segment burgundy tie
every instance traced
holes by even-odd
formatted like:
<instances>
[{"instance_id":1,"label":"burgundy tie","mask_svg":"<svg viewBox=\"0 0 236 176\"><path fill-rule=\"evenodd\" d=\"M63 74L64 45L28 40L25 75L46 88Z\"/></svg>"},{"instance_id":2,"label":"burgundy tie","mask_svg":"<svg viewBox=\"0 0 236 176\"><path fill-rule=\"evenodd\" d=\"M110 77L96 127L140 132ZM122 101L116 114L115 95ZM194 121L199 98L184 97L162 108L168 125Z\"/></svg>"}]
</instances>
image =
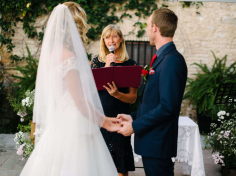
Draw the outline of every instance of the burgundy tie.
<instances>
[{"instance_id":1,"label":"burgundy tie","mask_svg":"<svg viewBox=\"0 0 236 176\"><path fill-rule=\"evenodd\" d=\"M151 69L152 64L153 64L157 57L156 53L152 58L150 66Z\"/></svg>"}]
</instances>

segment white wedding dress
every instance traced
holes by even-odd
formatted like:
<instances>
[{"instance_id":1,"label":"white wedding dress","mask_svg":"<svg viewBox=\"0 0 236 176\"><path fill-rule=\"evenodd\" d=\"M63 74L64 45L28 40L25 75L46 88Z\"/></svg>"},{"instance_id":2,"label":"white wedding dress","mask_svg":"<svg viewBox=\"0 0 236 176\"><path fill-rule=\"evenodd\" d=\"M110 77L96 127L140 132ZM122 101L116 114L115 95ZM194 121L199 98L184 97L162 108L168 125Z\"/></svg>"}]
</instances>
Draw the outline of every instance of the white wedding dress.
<instances>
[{"instance_id":1,"label":"white wedding dress","mask_svg":"<svg viewBox=\"0 0 236 176\"><path fill-rule=\"evenodd\" d=\"M62 5L58 5L53 11L51 15L46 29L40 59L36 84L34 111L34 115L33 119L36 124L36 131L42 128L43 132L39 139L39 134L36 135L36 144L35 148L22 171L20 176L117 176L118 174L113 161L100 131L100 127L104 121L104 116L96 88L82 43L70 12L66 6ZM67 43L69 37L69 44L72 44L73 48L69 47L73 53L73 57L68 57L68 49L62 49ZM57 41L53 40L63 37ZM66 32L62 30L60 29L66 29Z\"/></svg>"}]
</instances>

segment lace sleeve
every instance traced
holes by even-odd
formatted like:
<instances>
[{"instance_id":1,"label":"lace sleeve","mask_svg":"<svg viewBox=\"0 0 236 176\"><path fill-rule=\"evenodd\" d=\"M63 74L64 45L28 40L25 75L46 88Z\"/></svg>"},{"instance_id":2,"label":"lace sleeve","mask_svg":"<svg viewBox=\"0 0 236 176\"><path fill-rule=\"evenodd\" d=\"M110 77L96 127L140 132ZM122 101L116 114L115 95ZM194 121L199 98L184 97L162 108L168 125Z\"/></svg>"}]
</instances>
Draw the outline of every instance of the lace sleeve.
<instances>
[{"instance_id":1,"label":"lace sleeve","mask_svg":"<svg viewBox=\"0 0 236 176\"><path fill-rule=\"evenodd\" d=\"M77 59L74 58L76 57L72 57L67 59L63 62L63 67L62 71L63 77L64 79L65 77L68 73L70 70L75 70L79 71L78 63Z\"/></svg>"}]
</instances>

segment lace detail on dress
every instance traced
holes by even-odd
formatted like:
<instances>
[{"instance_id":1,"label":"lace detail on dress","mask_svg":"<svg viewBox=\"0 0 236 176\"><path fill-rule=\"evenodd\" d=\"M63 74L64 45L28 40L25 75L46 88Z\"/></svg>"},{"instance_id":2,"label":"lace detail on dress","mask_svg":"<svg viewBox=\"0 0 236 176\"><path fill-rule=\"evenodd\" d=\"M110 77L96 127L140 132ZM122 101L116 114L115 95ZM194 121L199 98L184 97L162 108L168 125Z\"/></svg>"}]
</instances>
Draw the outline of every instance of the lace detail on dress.
<instances>
[{"instance_id":1,"label":"lace detail on dress","mask_svg":"<svg viewBox=\"0 0 236 176\"><path fill-rule=\"evenodd\" d=\"M78 60L74 57L71 57L67 59L62 63L61 67L62 65L62 77L65 78L69 71L74 70L80 71L79 70ZM76 106L72 97L67 87L65 80L63 82L63 90L64 94L61 101L60 100L61 106L61 108L64 109L70 107L74 107Z\"/></svg>"},{"instance_id":2,"label":"lace detail on dress","mask_svg":"<svg viewBox=\"0 0 236 176\"><path fill-rule=\"evenodd\" d=\"M75 57L72 57L67 59L63 62L62 67L62 72L63 78L65 77L70 70L78 70L79 72L78 61Z\"/></svg>"},{"instance_id":3,"label":"lace detail on dress","mask_svg":"<svg viewBox=\"0 0 236 176\"><path fill-rule=\"evenodd\" d=\"M99 63L98 56L99 55L95 56L96 57L92 59L91 63L91 67L92 69L96 68L100 68L101 63Z\"/></svg>"}]
</instances>

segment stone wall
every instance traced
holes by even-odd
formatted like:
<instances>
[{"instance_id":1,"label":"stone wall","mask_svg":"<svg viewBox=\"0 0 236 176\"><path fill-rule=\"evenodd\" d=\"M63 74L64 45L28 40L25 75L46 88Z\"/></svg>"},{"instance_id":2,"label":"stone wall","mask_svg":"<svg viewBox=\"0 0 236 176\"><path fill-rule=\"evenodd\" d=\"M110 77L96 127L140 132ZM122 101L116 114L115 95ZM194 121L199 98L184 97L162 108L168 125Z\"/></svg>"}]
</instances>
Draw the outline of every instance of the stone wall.
<instances>
[{"instance_id":1,"label":"stone wall","mask_svg":"<svg viewBox=\"0 0 236 176\"><path fill-rule=\"evenodd\" d=\"M188 76L193 78L193 74L197 72L197 68L190 65L195 62L200 63L200 62L205 63L210 66L214 63L214 58L210 50L211 50L215 53L217 57L221 58L227 54L228 56L228 65L236 60L236 3L204 2L202 6L198 9L194 6L182 8L182 2L177 2L157 1L158 7L161 7L162 4L168 5L170 9L176 13L179 19L178 27L174 39L174 41L180 53L182 53L185 58L188 68ZM36 58L39 58L41 44L36 40L28 39L23 30L22 29L22 24L18 23L15 30L16 34L13 41L16 46L14 49L13 54L21 55L26 53L25 44L27 44ZM133 24L138 21L138 18L133 15L133 19L123 19L123 24L121 21L119 25L125 36L133 29ZM87 52L94 55L98 54L99 48L99 39L91 42L86 48ZM187 101L182 104L182 115L192 116L195 121L195 111L190 105L189 107ZM47 22L48 16L44 16L37 19L36 25L39 31ZM7 52L1 51L3 64L8 67L13 67L8 58L9 55L5 54ZM139 40L133 35L128 35L125 39ZM140 22L147 22L147 19L141 19ZM144 36L141 40L147 40L147 36ZM136 12L131 11L127 13L133 14ZM14 72L6 70L8 74ZM117 15L121 15L121 12L117 12Z\"/></svg>"}]
</instances>

